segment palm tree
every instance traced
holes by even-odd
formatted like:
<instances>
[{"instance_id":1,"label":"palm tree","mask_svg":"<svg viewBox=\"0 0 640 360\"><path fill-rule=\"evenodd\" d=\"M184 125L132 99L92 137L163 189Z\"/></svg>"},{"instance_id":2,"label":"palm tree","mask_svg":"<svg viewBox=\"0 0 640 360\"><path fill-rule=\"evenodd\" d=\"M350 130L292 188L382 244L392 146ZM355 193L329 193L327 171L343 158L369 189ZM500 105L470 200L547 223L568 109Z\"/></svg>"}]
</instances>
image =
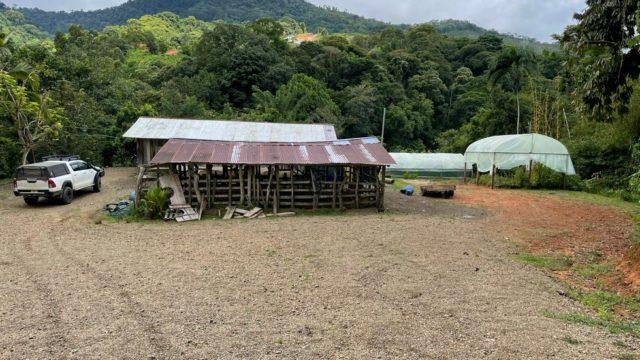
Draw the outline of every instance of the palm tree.
<instances>
[{"instance_id":1,"label":"palm tree","mask_svg":"<svg viewBox=\"0 0 640 360\"><path fill-rule=\"evenodd\" d=\"M506 86L515 93L517 105L517 133L519 134L520 128L521 110L519 94L523 84L533 71L535 66L535 61L533 52L528 49L522 48L518 48L511 46L506 46L499 55L494 66L489 73L489 83L492 88L501 83Z\"/></svg>"}]
</instances>

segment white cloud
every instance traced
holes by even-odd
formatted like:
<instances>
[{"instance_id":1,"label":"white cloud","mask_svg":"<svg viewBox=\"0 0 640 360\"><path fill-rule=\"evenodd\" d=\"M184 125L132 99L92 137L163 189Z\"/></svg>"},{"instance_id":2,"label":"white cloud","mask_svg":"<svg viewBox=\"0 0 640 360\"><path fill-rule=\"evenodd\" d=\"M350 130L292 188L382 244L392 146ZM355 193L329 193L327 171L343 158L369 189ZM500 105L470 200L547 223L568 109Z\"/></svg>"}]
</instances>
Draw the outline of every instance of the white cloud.
<instances>
[{"instance_id":1,"label":"white cloud","mask_svg":"<svg viewBox=\"0 0 640 360\"><path fill-rule=\"evenodd\" d=\"M397 0L393 2L386 0L309 0L314 4L325 5L394 23L418 23L441 19L450 19L467 20L480 26L502 32L516 33L536 38L545 41L551 40L551 34L560 33L571 21L574 13L582 10L585 6L585 0L449 0L445 1L437 0Z\"/></svg>"},{"instance_id":2,"label":"white cloud","mask_svg":"<svg viewBox=\"0 0 640 360\"><path fill-rule=\"evenodd\" d=\"M546 41L550 40L552 34L561 32L572 20L572 14L585 8L585 0L424 0L308 0L314 4L331 6L354 13L395 23L419 23L439 19L452 19L467 20L480 26L502 32L517 33ZM7 4L28 7L37 7L48 10L64 10L81 9L88 10L112 6L124 2L124 0L5 0Z\"/></svg>"}]
</instances>

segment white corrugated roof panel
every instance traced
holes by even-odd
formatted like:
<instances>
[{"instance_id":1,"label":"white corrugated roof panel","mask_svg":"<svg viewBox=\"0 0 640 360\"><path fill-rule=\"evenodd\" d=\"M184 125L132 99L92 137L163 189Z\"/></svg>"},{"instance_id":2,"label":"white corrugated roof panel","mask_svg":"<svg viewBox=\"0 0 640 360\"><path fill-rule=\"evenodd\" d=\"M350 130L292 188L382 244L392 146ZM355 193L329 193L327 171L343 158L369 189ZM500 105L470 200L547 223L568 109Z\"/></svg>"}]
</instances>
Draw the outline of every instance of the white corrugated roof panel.
<instances>
[{"instance_id":1,"label":"white corrugated roof panel","mask_svg":"<svg viewBox=\"0 0 640 360\"><path fill-rule=\"evenodd\" d=\"M316 142L337 140L337 136L333 125L323 124L299 124L233 121L217 120L195 120L140 117L134 124L123 136L127 138L150 139L181 139L227 141L266 142Z\"/></svg>"}]
</instances>

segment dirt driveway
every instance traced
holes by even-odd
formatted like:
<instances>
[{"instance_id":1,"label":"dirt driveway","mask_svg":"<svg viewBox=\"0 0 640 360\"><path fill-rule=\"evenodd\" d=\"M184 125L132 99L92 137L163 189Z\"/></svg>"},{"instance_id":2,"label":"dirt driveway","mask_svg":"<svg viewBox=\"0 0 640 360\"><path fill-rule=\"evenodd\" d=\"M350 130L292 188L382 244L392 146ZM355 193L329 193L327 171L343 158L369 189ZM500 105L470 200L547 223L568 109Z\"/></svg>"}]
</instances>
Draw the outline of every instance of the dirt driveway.
<instances>
[{"instance_id":1,"label":"dirt driveway","mask_svg":"<svg viewBox=\"0 0 640 360\"><path fill-rule=\"evenodd\" d=\"M522 358L597 359L615 358L624 351L614 344L626 343L627 349L640 348L638 340L597 329L546 318L543 311L578 312L580 307L556 292L563 286L543 274L508 257L512 247L501 235L481 230L492 212L449 202L389 194L390 215L356 211L343 216L323 216L224 222L215 220L184 224L169 223L93 224L97 208L129 192L135 179L133 169L108 169L102 193L80 195L71 206L42 205L31 209L10 195L7 185L0 189L0 358L148 359L183 358L407 358L480 358L501 359Z\"/></svg>"}]
</instances>

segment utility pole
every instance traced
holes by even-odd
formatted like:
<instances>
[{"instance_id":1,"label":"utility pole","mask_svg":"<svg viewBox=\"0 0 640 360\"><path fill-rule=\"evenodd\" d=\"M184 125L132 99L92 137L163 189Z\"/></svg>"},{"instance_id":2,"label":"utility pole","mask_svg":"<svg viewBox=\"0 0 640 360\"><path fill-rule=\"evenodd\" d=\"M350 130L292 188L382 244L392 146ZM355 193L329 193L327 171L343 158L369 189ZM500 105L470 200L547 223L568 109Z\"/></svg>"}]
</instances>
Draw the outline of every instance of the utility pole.
<instances>
[{"instance_id":1,"label":"utility pole","mask_svg":"<svg viewBox=\"0 0 640 360\"><path fill-rule=\"evenodd\" d=\"M384 106L383 111L382 127L381 142L384 146L385 127L386 119L386 106L385 108Z\"/></svg>"}]
</instances>

